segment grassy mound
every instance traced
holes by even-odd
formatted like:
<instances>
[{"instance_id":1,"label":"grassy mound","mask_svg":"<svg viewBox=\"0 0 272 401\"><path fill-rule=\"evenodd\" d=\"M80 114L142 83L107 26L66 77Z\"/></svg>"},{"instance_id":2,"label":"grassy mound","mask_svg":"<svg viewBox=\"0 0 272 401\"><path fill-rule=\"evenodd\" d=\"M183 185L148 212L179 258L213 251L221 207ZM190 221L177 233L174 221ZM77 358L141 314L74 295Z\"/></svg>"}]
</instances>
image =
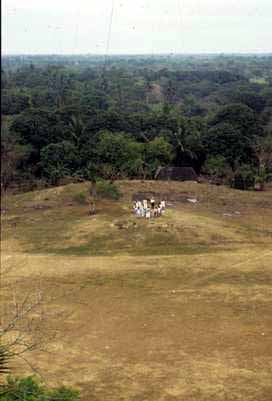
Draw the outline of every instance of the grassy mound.
<instances>
[{"instance_id":1,"label":"grassy mound","mask_svg":"<svg viewBox=\"0 0 272 401\"><path fill-rule=\"evenodd\" d=\"M9 278L11 288L21 294L31 292L39 282L50 301L47 308L65 312L66 319L49 319L44 330L50 334L54 328L59 334L48 345L54 355L54 365L49 355L37 352L29 356L43 372L50 385L57 386L62 383L81 389L83 401L95 400L202 401L211 400L220 401L227 400L270 401L272 396L271 375L271 347L272 323L271 319L272 251L272 192L244 192L226 188L193 183L122 181L117 185L123 196L119 200L99 199L96 204L97 212L93 217L88 214L88 204L76 201L75 194L88 193L89 183L76 184L8 197L4 199L7 211L2 217L2 263L16 270ZM149 221L138 219L131 212L132 198L136 192L152 192L156 199L162 194L167 197L168 207L165 216ZM5 302L12 301L12 290L3 293ZM17 369L19 374L26 374L27 368L23 366ZM188 202L190 198L198 199L196 203Z\"/></svg>"}]
</instances>

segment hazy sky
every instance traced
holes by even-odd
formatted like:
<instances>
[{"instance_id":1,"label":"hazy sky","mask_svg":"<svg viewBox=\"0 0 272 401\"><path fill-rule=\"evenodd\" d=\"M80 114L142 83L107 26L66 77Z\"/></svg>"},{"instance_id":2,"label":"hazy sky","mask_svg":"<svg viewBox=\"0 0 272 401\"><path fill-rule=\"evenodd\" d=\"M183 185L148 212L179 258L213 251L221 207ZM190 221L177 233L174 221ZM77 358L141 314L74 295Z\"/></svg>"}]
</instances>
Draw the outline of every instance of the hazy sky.
<instances>
[{"instance_id":1,"label":"hazy sky","mask_svg":"<svg viewBox=\"0 0 272 401\"><path fill-rule=\"evenodd\" d=\"M108 46L109 53L170 53L233 52L272 52L272 0L113 0L2 0L2 52L10 54L52 54L105 53Z\"/></svg>"}]
</instances>

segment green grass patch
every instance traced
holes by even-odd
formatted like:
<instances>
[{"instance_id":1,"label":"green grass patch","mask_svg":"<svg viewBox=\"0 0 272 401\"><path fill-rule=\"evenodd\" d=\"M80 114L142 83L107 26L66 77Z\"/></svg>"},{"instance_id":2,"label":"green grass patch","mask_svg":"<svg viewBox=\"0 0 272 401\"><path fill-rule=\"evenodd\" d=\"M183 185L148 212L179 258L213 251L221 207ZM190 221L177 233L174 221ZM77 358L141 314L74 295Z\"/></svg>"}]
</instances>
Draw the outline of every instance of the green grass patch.
<instances>
[{"instance_id":1,"label":"green grass patch","mask_svg":"<svg viewBox=\"0 0 272 401\"><path fill-rule=\"evenodd\" d=\"M83 205L87 204L87 194L84 192L82 191L74 194L72 200L81 205Z\"/></svg>"},{"instance_id":2,"label":"green grass patch","mask_svg":"<svg viewBox=\"0 0 272 401\"><path fill-rule=\"evenodd\" d=\"M268 83L266 79L263 77L253 77L255 78L250 78L250 83L253 83L261 85L266 85Z\"/></svg>"}]
</instances>

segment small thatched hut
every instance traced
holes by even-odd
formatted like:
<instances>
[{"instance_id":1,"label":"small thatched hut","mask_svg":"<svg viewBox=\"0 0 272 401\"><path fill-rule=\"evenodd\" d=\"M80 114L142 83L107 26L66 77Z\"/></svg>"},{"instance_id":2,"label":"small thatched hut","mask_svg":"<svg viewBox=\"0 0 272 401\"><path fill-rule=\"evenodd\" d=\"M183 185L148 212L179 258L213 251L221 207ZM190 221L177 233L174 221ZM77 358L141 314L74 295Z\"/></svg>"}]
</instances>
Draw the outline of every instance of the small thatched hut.
<instances>
[{"instance_id":1,"label":"small thatched hut","mask_svg":"<svg viewBox=\"0 0 272 401\"><path fill-rule=\"evenodd\" d=\"M187 181L198 181L198 177L196 173L192 167L162 167L157 170L157 171L155 175L155 179L160 180L168 180Z\"/></svg>"}]
</instances>

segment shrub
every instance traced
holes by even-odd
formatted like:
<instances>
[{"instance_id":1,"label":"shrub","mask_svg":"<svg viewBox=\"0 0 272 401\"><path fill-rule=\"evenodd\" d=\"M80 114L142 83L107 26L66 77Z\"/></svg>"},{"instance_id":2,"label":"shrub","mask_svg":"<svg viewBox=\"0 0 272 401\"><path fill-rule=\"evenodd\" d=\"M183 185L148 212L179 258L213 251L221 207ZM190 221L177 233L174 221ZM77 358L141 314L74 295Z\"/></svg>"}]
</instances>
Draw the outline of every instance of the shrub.
<instances>
[{"instance_id":1,"label":"shrub","mask_svg":"<svg viewBox=\"0 0 272 401\"><path fill-rule=\"evenodd\" d=\"M116 200L120 199L120 198L122 195L120 191L116 185L112 182L111 182L104 180L98 180L96 184L96 192L98 196L102 198L106 198Z\"/></svg>"},{"instance_id":2,"label":"shrub","mask_svg":"<svg viewBox=\"0 0 272 401\"><path fill-rule=\"evenodd\" d=\"M64 387L59 388L55 389L50 389L41 384L35 377L18 378L8 377L6 384L1 386L1 390L0 397L1 401L15 401L19 400L26 401L75 401L79 400L79 392L76 390Z\"/></svg>"},{"instance_id":3,"label":"shrub","mask_svg":"<svg viewBox=\"0 0 272 401\"><path fill-rule=\"evenodd\" d=\"M247 190L253 187L254 187L255 181L255 171L250 166L246 165L242 165L237 169L235 171L232 178L231 183L230 182L232 188L243 190Z\"/></svg>"},{"instance_id":4,"label":"shrub","mask_svg":"<svg viewBox=\"0 0 272 401\"><path fill-rule=\"evenodd\" d=\"M271 182L272 174L269 174L268 169L264 167L263 168L259 168L258 173L255 177L255 184L254 188L257 190L263 190L266 183L268 183L270 180Z\"/></svg>"},{"instance_id":5,"label":"shrub","mask_svg":"<svg viewBox=\"0 0 272 401\"><path fill-rule=\"evenodd\" d=\"M87 196L85 192L79 192L75 194L74 193L73 200L77 203L83 205L87 203Z\"/></svg>"},{"instance_id":6,"label":"shrub","mask_svg":"<svg viewBox=\"0 0 272 401\"><path fill-rule=\"evenodd\" d=\"M204 173L206 173L214 177L222 177L226 175L228 167L226 160L223 156L217 155L219 156L211 156L207 159L203 168Z\"/></svg>"}]
</instances>

